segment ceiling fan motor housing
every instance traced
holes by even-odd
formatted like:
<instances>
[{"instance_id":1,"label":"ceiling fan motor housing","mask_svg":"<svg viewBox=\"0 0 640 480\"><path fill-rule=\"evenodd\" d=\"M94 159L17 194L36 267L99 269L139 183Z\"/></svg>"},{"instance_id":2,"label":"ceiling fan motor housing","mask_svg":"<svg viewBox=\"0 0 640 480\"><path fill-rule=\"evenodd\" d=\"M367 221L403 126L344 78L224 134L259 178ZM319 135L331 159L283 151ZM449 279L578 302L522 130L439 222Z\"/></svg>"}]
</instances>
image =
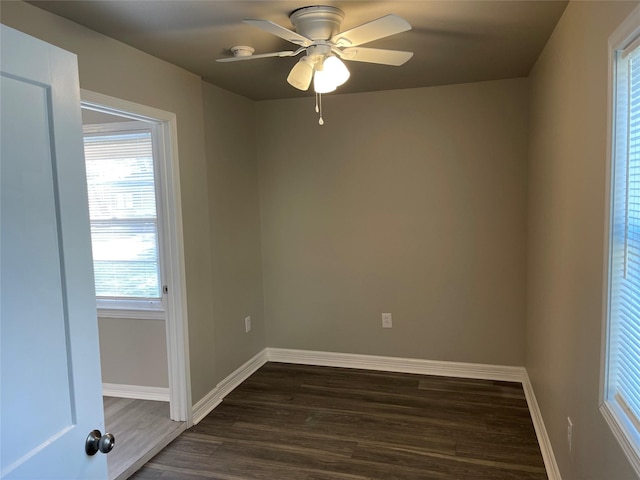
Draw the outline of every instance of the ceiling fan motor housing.
<instances>
[{"instance_id":1,"label":"ceiling fan motor housing","mask_svg":"<svg viewBox=\"0 0 640 480\"><path fill-rule=\"evenodd\" d=\"M314 41L325 41L330 39L340 31L340 26L344 18L344 12L338 8L329 6L311 6L298 9L292 12L289 18L297 33L298 33Z\"/></svg>"}]
</instances>

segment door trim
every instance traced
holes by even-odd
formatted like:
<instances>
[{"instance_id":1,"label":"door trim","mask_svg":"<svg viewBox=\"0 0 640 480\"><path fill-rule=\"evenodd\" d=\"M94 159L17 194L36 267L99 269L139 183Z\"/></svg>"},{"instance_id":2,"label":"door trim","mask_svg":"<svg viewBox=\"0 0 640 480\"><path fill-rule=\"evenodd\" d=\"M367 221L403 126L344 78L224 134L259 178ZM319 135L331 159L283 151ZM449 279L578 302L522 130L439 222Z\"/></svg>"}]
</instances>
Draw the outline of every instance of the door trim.
<instances>
[{"instance_id":1,"label":"door trim","mask_svg":"<svg viewBox=\"0 0 640 480\"><path fill-rule=\"evenodd\" d=\"M166 282L172 289L167 301L165 326L166 330L170 408L170 419L187 422L187 426L191 426L192 412L188 337L188 322L186 302L186 282L184 254L182 216L179 171L177 128L176 114L117 98L81 89L81 105L86 108L139 120L158 123L160 139L165 150L165 161L160 164L163 193L162 197L164 218L163 225L163 236L166 245L165 260Z\"/></svg>"}]
</instances>

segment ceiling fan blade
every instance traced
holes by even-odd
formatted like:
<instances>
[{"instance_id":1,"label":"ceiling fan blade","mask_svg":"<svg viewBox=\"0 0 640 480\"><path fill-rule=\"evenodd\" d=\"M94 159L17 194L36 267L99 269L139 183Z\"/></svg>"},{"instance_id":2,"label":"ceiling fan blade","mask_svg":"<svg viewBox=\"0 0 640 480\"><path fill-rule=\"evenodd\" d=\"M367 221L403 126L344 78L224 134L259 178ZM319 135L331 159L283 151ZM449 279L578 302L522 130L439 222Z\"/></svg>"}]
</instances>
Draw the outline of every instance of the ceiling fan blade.
<instances>
[{"instance_id":1,"label":"ceiling fan blade","mask_svg":"<svg viewBox=\"0 0 640 480\"><path fill-rule=\"evenodd\" d=\"M336 49L343 60L352 61L398 66L402 65L412 58L413 52L367 48L359 47L352 47L354 48Z\"/></svg>"},{"instance_id":2,"label":"ceiling fan blade","mask_svg":"<svg viewBox=\"0 0 640 480\"><path fill-rule=\"evenodd\" d=\"M356 46L399 33L410 30L412 27L406 20L394 14L390 14L385 16L337 34L330 40L340 47L345 47Z\"/></svg>"},{"instance_id":3,"label":"ceiling fan blade","mask_svg":"<svg viewBox=\"0 0 640 480\"><path fill-rule=\"evenodd\" d=\"M262 58L277 57L286 57L295 56L300 51L282 51L278 52L274 52L261 54L255 54L243 56L239 56L227 57L216 59L217 62L229 62L249 60Z\"/></svg>"},{"instance_id":4,"label":"ceiling fan blade","mask_svg":"<svg viewBox=\"0 0 640 480\"><path fill-rule=\"evenodd\" d=\"M308 38L268 20L258 19L245 19L243 22L284 39L294 44L302 46L308 46L313 42Z\"/></svg>"}]
</instances>

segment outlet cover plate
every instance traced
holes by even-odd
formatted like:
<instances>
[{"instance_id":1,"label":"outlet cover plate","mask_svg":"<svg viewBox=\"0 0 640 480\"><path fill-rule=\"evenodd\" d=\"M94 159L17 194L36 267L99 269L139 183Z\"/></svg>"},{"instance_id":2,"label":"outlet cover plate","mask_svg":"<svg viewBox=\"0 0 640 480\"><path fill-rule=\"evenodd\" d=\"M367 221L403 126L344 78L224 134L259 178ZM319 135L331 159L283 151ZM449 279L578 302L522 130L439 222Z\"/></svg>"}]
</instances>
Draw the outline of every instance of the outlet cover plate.
<instances>
[{"instance_id":1,"label":"outlet cover plate","mask_svg":"<svg viewBox=\"0 0 640 480\"><path fill-rule=\"evenodd\" d=\"M390 313L382 313L382 327L385 328L392 328L392 314Z\"/></svg>"},{"instance_id":2,"label":"outlet cover plate","mask_svg":"<svg viewBox=\"0 0 640 480\"><path fill-rule=\"evenodd\" d=\"M248 333L251 331L251 318L252 317L248 316L246 317L245 318L245 332Z\"/></svg>"}]
</instances>

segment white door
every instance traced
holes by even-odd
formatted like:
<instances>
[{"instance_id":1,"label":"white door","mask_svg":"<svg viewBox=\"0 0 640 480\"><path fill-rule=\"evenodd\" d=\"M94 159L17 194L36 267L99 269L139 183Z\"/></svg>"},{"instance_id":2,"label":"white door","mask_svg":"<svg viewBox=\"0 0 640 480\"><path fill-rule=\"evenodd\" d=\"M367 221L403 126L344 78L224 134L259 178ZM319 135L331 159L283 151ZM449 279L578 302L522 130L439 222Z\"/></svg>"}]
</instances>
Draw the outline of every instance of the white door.
<instances>
[{"instance_id":1,"label":"white door","mask_svg":"<svg viewBox=\"0 0 640 480\"><path fill-rule=\"evenodd\" d=\"M106 456L101 453L91 456L84 453L87 435L94 429L104 430L97 325L81 123L79 86L76 56L5 26L0 26L0 373L0 465L2 479L107 479Z\"/></svg>"}]
</instances>

